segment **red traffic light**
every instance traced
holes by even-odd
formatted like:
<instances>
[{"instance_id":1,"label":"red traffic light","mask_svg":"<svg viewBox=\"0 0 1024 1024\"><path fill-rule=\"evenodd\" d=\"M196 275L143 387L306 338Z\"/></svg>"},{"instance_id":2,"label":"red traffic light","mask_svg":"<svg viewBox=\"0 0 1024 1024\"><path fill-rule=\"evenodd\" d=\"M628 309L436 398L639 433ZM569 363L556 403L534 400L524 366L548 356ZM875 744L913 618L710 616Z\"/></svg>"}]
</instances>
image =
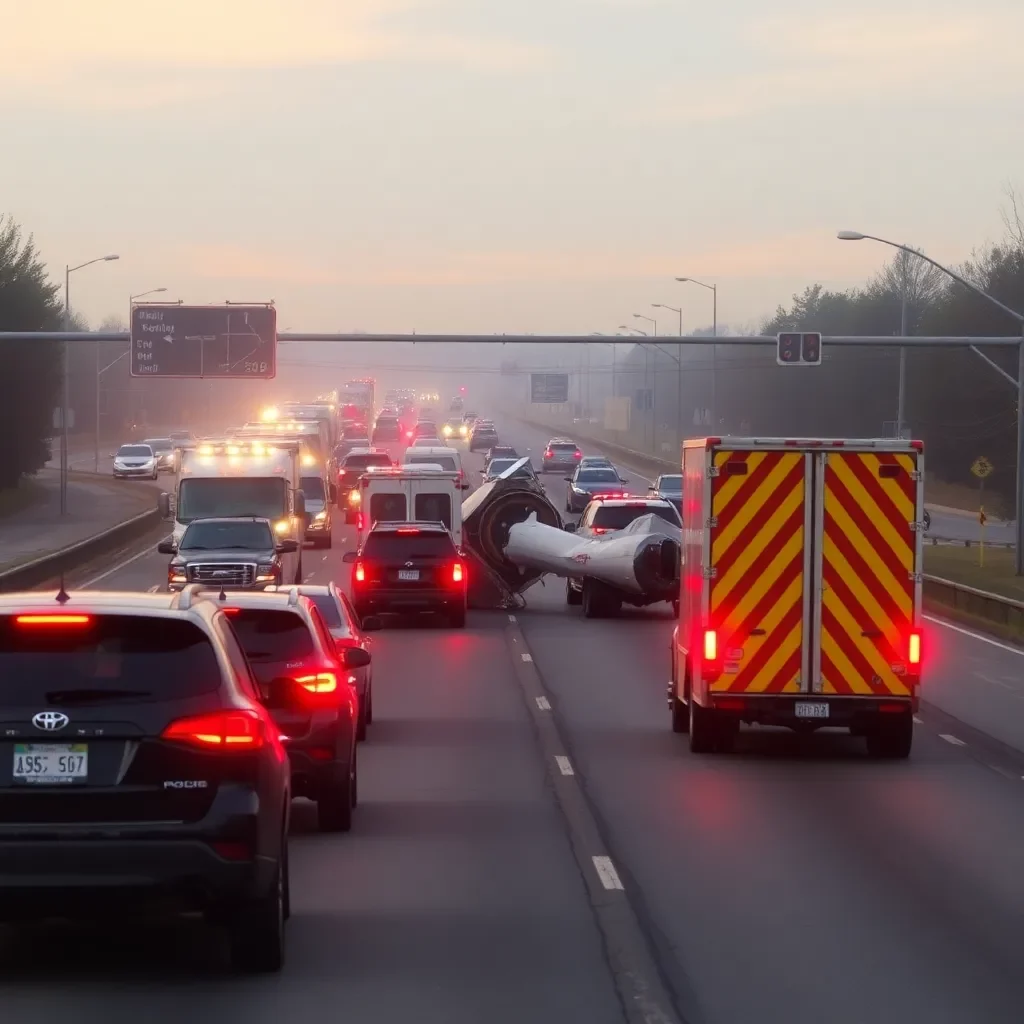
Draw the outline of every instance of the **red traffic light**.
<instances>
[{"instance_id":1,"label":"red traffic light","mask_svg":"<svg viewBox=\"0 0 1024 1024\"><path fill-rule=\"evenodd\" d=\"M781 333L777 335L777 364L782 365L820 365L822 361L822 335L817 332Z\"/></svg>"},{"instance_id":2,"label":"red traffic light","mask_svg":"<svg viewBox=\"0 0 1024 1024\"><path fill-rule=\"evenodd\" d=\"M459 390L461 394L465 394L466 392L466 388L465 386L461 386Z\"/></svg>"},{"instance_id":3,"label":"red traffic light","mask_svg":"<svg viewBox=\"0 0 1024 1024\"><path fill-rule=\"evenodd\" d=\"M779 333L777 340L777 362L783 365L797 363L801 360L801 333Z\"/></svg>"},{"instance_id":4,"label":"red traffic light","mask_svg":"<svg viewBox=\"0 0 1024 1024\"><path fill-rule=\"evenodd\" d=\"M806 364L811 364L816 365L821 363L822 356L821 347L821 337L820 333L805 333L801 335L801 361Z\"/></svg>"}]
</instances>

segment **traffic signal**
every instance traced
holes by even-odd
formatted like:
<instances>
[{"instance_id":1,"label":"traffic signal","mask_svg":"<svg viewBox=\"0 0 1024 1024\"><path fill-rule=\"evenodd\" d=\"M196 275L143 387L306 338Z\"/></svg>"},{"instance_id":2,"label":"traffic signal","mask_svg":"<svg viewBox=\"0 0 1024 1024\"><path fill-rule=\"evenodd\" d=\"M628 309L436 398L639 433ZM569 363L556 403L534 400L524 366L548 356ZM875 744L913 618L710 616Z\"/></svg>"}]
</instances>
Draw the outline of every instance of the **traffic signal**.
<instances>
[{"instance_id":1,"label":"traffic signal","mask_svg":"<svg viewBox=\"0 0 1024 1024\"><path fill-rule=\"evenodd\" d=\"M777 364L782 365L821 365L822 356L821 333L781 333L777 335Z\"/></svg>"}]
</instances>

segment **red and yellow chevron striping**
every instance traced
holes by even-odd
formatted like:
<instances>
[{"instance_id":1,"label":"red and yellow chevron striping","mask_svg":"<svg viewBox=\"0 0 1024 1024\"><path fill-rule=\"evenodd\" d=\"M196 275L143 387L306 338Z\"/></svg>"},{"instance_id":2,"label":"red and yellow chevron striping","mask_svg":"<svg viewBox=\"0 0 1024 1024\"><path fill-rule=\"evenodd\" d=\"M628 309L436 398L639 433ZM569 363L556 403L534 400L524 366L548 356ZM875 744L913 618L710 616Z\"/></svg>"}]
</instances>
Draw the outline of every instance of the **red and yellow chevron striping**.
<instances>
[{"instance_id":1,"label":"red and yellow chevron striping","mask_svg":"<svg viewBox=\"0 0 1024 1024\"><path fill-rule=\"evenodd\" d=\"M797 451L717 451L714 456L719 475L712 480L712 514L717 522L712 534L711 563L716 571L710 590L710 625L718 631L723 671L708 681L712 692L787 693L799 692L803 631L805 484L805 455Z\"/></svg>"},{"instance_id":2,"label":"red and yellow chevron striping","mask_svg":"<svg viewBox=\"0 0 1024 1024\"><path fill-rule=\"evenodd\" d=\"M911 476L916 467L912 454L835 452L827 454L824 483L824 530L822 548L821 671L822 689L825 694L908 696L912 691L912 681L905 676L906 646L913 626L915 537L910 525L915 518L917 484Z\"/></svg>"}]
</instances>

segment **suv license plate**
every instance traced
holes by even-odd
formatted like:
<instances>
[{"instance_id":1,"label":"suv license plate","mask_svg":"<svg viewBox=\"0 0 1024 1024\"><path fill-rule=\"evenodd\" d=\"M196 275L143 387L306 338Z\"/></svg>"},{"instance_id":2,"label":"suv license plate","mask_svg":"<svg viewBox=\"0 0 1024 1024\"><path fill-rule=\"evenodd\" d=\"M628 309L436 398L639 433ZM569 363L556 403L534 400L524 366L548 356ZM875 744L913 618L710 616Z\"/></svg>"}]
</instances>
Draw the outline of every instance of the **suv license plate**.
<instances>
[{"instance_id":1,"label":"suv license plate","mask_svg":"<svg viewBox=\"0 0 1024 1024\"><path fill-rule=\"evenodd\" d=\"M12 777L17 782L48 785L73 783L76 779L86 779L88 772L88 749L86 744L51 744L17 743L14 748Z\"/></svg>"},{"instance_id":2,"label":"suv license plate","mask_svg":"<svg viewBox=\"0 0 1024 1024\"><path fill-rule=\"evenodd\" d=\"M418 581L420 577L420 574L418 570L398 570L398 577L399 581Z\"/></svg>"},{"instance_id":3,"label":"suv license plate","mask_svg":"<svg viewBox=\"0 0 1024 1024\"><path fill-rule=\"evenodd\" d=\"M795 707L795 716L798 718L816 718L820 719L829 717L829 705L825 702L796 702Z\"/></svg>"}]
</instances>

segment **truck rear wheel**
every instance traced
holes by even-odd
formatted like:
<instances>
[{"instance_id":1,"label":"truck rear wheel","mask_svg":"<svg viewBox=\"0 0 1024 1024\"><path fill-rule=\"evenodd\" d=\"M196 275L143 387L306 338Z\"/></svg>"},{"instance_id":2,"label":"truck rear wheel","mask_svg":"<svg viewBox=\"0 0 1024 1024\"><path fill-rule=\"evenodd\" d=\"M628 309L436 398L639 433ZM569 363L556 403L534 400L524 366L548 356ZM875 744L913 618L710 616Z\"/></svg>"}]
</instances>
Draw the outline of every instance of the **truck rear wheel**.
<instances>
[{"instance_id":1,"label":"truck rear wheel","mask_svg":"<svg viewBox=\"0 0 1024 1024\"><path fill-rule=\"evenodd\" d=\"M688 722L690 739L689 744L690 750L695 753L713 753L716 748L716 730L717 724L714 711L703 707L696 703L691 694L688 704Z\"/></svg>"},{"instance_id":2,"label":"truck rear wheel","mask_svg":"<svg viewBox=\"0 0 1024 1024\"><path fill-rule=\"evenodd\" d=\"M866 745L869 756L884 759L907 759L911 751L913 739L913 716L909 712L890 718L882 718L866 731Z\"/></svg>"},{"instance_id":3,"label":"truck rear wheel","mask_svg":"<svg viewBox=\"0 0 1024 1024\"><path fill-rule=\"evenodd\" d=\"M567 577L566 584L566 604L570 606L579 606L582 602L582 593L571 586L571 582Z\"/></svg>"},{"instance_id":4,"label":"truck rear wheel","mask_svg":"<svg viewBox=\"0 0 1024 1024\"><path fill-rule=\"evenodd\" d=\"M583 614L585 618L599 618L603 613L603 602L597 588L591 580L587 579L583 581L581 600L583 610Z\"/></svg>"}]
</instances>

